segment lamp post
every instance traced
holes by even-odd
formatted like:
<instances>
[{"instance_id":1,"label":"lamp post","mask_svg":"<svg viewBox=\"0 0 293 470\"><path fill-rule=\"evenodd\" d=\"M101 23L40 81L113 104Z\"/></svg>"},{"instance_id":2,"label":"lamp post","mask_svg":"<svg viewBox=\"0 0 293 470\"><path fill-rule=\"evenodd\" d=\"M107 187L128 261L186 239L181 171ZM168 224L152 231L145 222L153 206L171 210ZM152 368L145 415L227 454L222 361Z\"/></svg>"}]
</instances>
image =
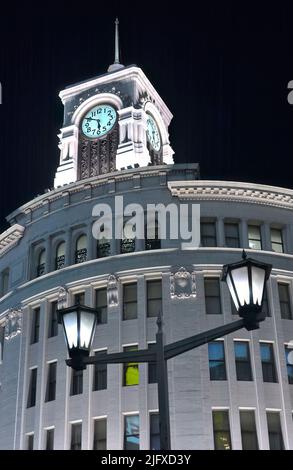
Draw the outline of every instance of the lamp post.
<instances>
[{"instance_id":1,"label":"lamp post","mask_svg":"<svg viewBox=\"0 0 293 470\"><path fill-rule=\"evenodd\" d=\"M99 354L98 357L89 355L96 326L96 311L91 308L78 304L71 307L58 309L59 315L63 326L70 359L66 359L66 364L76 370L84 370L88 365L124 363L134 362L139 363L155 363L157 368L160 438L160 446L162 450L171 450L171 445L167 364L168 360L211 341L245 327L248 331L259 328L259 323L266 318L261 312L265 285L273 266L248 258L243 250L242 261L223 266L222 280L226 281L231 295L241 319L230 323L169 344L164 344L163 324L160 312L157 320L158 330L156 336L156 343L151 345L151 348L127 352Z\"/></svg>"}]
</instances>

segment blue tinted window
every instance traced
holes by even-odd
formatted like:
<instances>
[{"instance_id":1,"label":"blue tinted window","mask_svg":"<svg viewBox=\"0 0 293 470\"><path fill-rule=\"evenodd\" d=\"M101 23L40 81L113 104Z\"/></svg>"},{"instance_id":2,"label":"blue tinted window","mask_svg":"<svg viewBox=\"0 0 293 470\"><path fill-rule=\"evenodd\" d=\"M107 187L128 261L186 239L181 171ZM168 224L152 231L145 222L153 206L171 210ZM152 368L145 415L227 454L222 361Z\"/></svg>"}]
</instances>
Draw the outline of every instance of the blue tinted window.
<instances>
[{"instance_id":1,"label":"blue tinted window","mask_svg":"<svg viewBox=\"0 0 293 470\"><path fill-rule=\"evenodd\" d=\"M210 379L213 380L226 380L226 373L225 360L224 345L222 341L215 341L208 344L209 361Z\"/></svg>"}]
</instances>

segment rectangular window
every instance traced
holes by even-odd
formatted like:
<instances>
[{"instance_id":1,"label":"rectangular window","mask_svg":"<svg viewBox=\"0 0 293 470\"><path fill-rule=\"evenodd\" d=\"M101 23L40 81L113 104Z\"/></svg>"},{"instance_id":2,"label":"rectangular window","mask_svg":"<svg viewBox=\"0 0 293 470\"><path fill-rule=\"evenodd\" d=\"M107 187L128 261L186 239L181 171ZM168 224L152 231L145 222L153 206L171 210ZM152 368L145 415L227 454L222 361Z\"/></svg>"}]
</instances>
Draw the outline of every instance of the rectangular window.
<instances>
[{"instance_id":1,"label":"rectangular window","mask_svg":"<svg viewBox=\"0 0 293 470\"><path fill-rule=\"evenodd\" d=\"M271 316L269 303L268 298L267 287L265 287L264 290L262 306L262 312L266 315L264 316L269 317Z\"/></svg>"},{"instance_id":2,"label":"rectangular window","mask_svg":"<svg viewBox=\"0 0 293 470\"><path fill-rule=\"evenodd\" d=\"M224 341L213 341L208 344L209 364L210 380L227 380L226 373L225 358L224 345Z\"/></svg>"},{"instance_id":3,"label":"rectangular window","mask_svg":"<svg viewBox=\"0 0 293 470\"><path fill-rule=\"evenodd\" d=\"M94 422L94 435L93 446L93 450L106 450L107 448L107 422L106 418L102 419L95 419Z\"/></svg>"},{"instance_id":4,"label":"rectangular window","mask_svg":"<svg viewBox=\"0 0 293 470\"><path fill-rule=\"evenodd\" d=\"M149 384L158 382L157 375L157 367L156 363L150 362L148 364L148 382ZM147 349L151 349L155 347L155 344L149 344Z\"/></svg>"},{"instance_id":5,"label":"rectangular window","mask_svg":"<svg viewBox=\"0 0 293 470\"><path fill-rule=\"evenodd\" d=\"M283 253L284 251L283 240L282 231L281 229L271 228L271 242L272 250L279 253Z\"/></svg>"},{"instance_id":6,"label":"rectangular window","mask_svg":"<svg viewBox=\"0 0 293 470\"><path fill-rule=\"evenodd\" d=\"M215 450L232 450L229 419L229 414L228 410L213 410L213 428L214 440Z\"/></svg>"},{"instance_id":7,"label":"rectangular window","mask_svg":"<svg viewBox=\"0 0 293 470\"><path fill-rule=\"evenodd\" d=\"M1 326L0 327L0 365L3 361L4 355L4 350L5 332L5 327Z\"/></svg>"},{"instance_id":8,"label":"rectangular window","mask_svg":"<svg viewBox=\"0 0 293 470\"><path fill-rule=\"evenodd\" d=\"M254 225L248 225L248 232L249 248L251 249L260 250L262 249L261 230L260 226Z\"/></svg>"},{"instance_id":9,"label":"rectangular window","mask_svg":"<svg viewBox=\"0 0 293 470\"><path fill-rule=\"evenodd\" d=\"M36 397L37 377L37 368L35 368L30 370L30 374L29 387L27 404L27 408L34 407L36 403Z\"/></svg>"},{"instance_id":10,"label":"rectangular window","mask_svg":"<svg viewBox=\"0 0 293 470\"><path fill-rule=\"evenodd\" d=\"M31 344L37 343L39 340L40 320L40 307L36 308L32 311L31 333Z\"/></svg>"},{"instance_id":11,"label":"rectangular window","mask_svg":"<svg viewBox=\"0 0 293 470\"><path fill-rule=\"evenodd\" d=\"M278 283L278 287L279 297L280 306L281 318L284 319L292 319L292 314L290 298L289 285L287 284Z\"/></svg>"},{"instance_id":12,"label":"rectangular window","mask_svg":"<svg viewBox=\"0 0 293 470\"><path fill-rule=\"evenodd\" d=\"M139 383L139 367L138 363L124 363L123 366L123 386L129 386L138 385ZM124 352L135 351L139 350L137 344L136 346L132 346L124 347Z\"/></svg>"},{"instance_id":13,"label":"rectangular window","mask_svg":"<svg viewBox=\"0 0 293 470\"><path fill-rule=\"evenodd\" d=\"M96 391L103 390L107 389L107 364L95 364L94 367L93 387L93 391ZM106 353L106 350L102 350L104 351L99 351L95 352L95 356L98 357L98 355L102 355Z\"/></svg>"},{"instance_id":14,"label":"rectangular window","mask_svg":"<svg viewBox=\"0 0 293 470\"><path fill-rule=\"evenodd\" d=\"M241 341L234 341L236 371L237 381L252 381L252 374L250 357L249 342Z\"/></svg>"},{"instance_id":15,"label":"rectangular window","mask_svg":"<svg viewBox=\"0 0 293 470\"><path fill-rule=\"evenodd\" d=\"M139 442L140 438L139 433L139 415L126 415L124 418L124 450L139 450Z\"/></svg>"},{"instance_id":16,"label":"rectangular window","mask_svg":"<svg viewBox=\"0 0 293 470\"><path fill-rule=\"evenodd\" d=\"M56 396L56 384L57 366L57 362L53 362L48 364L48 373L47 382L46 395L46 399L45 401L47 402L55 400Z\"/></svg>"},{"instance_id":17,"label":"rectangular window","mask_svg":"<svg viewBox=\"0 0 293 470\"><path fill-rule=\"evenodd\" d=\"M99 324L103 324L107 323L107 288L103 288L101 289L97 289L96 292L96 308L98 313L97 314L97 323Z\"/></svg>"},{"instance_id":18,"label":"rectangular window","mask_svg":"<svg viewBox=\"0 0 293 470\"><path fill-rule=\"evenodd\" d=\"M74 295L74 304L78 304L83 305L85 304L85 292L81 292Z\"/></svg>"},{"instance_id":19,"label":"rectangular window","mask_svg":"<svg viewBox=\"0 0 293 470\"><path fill-rule=\"evenodd\" d=\"M159 418L159 413L150 413L150 450L160 450L161 448L160 443L160 439Z\"/></svg>"},{"instance_id":20,"label":"rectangular window","mask_svg":"<svg viewBox=\"0 0 293 470\"><path fill-rule=\"evenodd\" d=\"M72 423L71 426L71 441L70 450L81 450L82 438L82 423Z\"/></svg>"},{"instance_id":21,"label":"rectangular window","mask_svg":"<svg viewBox=\"0 0 293 470\"><path fill-rule=\"evenodd\" d=\"M32 451L33 449L34 451L34 434L32 433L27 435L26 436L26 450Z\"/></svg>"},{"instance_id":22,"label":"rectangular window","mask_svg":"<svg viewBox=\"0 0 293 470\"><path fill-rule=\"evenodd\" d=\"M54 337L58 335L58 319L57 314L58 302L56 301L52 302L51 301L50 308L49 318L48 333L48 338Z\"/></svg>"},{"instance_id":23,"label":"rectangular window","mask_svg":"<svg viewBox=\"0 0 293 470\"><path fill-rule=\"evenodd\" d=\"M206 310L206 314L222 314L221 307L220 286L218 278L205 278L204 280L205 300Z\"/></svg>"},{"instance_id":24,"label":"rectangular window","mask_svg":"<svg viewBox=\"0 0 293 470\"><path fill-rule=\"evenodd\" d=\"M51 429L47 429L46 432L46 445L45 450L54 450L54 430L53 428Z\"/></svg>"},{"instance_id":25,"label":"rectangular window","mask_svg":"<svg viewBox=\"0 0 293 470\"><path fill-rule=\"evenodd\" d=\"M83 392L83 370L78 370L72 369L71 382L71 386L70 395L72 396L76 395L84 393Z\"/></svg>"},{"instance_id":26,"label":"rectangular window","mask_svg":"<svg viewBox=\"0 0 293 470\"><path fill-rule=\"evenodd\" d=\"M127 284L123 285L123 320L137 319L137 286L136 282L131 284Z\"/></svg>"},{"instance_id":27,"label":"rectangular window","mask_svg":"<svg viewBox=\"0 0 293 470\"><path fill-rule=\"evenodd\" d=\"M277 377L274 357L273 344L269 343L260 343L261 360L262 364L263 381L266 382L271 382L276 383L277 381Z\"/></svg>"},{"instance_id":28,"label":"rectangular window","mask_svg":"<svg viewBox=\"0 0 293 470\"><path fill-rule=\"evenodd\" d=\"M224 224L225 230L225 242L227 247L235 248L239 248L240 246L239 231L239 227L238 223L226 223Z\"/></svg>"},{"instance_id":29,"label":"rectangular window","mask_svg":"<svg viewBox=\"0 0 293 470\"><path fill-rule=\"evenodd\" d=\"M201 232L201 246L204 247L213 247L217 246L216 230L216 226L215 222L201 222L200 226Z\"/></svg>"},{"instance_id":30,"label":"rectangular window","mask_svg":"<svg viewBox=\"0 0 293 470\"><path fill-rule=\"evenodd\" d=\"M255 417L255 412L252 410L240 410L240 424L241 428L242 446L242 450L259 450L258 444L258 440L256 428Z\"/></svg>"},{"instance_id":31,"label":"rectangular window","mask_svg":"<svg viewBox=\"0 0 293 470\"><path fill-rule=\"evenodd\" d=\"M284 450L284 445L281 426L280 417L280 413L278 412L267 412L267 422L268 426L269 442L270 450Z\"/></svg>"},{"instance_id":32,"label":"rectangular window","mask_svg":"<svg viewBox=\"0 0 293 470\"><path fill-rule=\"evenodd\" d=\"M147 281L147 316L150 317L157 317L160 311L161 313L162 311L162 281L160 280L150 280L152 281Z\"/></svg>"},{"instance_id":33,"label":"rectangular window","mask_svg":"<svg viewBox=\"0 0 293 470\"><path fill-rule=\"evenodd\" d=\"M293 384L293 351L292 347L290 348L287 346L285 346L285 353L287 370L288 378L288 382L289 384Z\"/></svg>"}]
</instances>

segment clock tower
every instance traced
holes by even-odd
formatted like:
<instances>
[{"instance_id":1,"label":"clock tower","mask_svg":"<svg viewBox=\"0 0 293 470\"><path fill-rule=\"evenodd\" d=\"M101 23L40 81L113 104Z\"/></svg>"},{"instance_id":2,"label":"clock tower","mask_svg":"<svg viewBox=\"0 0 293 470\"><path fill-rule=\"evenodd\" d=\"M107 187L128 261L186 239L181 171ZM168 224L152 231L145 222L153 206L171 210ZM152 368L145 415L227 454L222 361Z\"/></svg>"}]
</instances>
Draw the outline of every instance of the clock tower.
<instances>
[{"instance_id":1,"label":"clock tower","mask_svg":"<svg viewBox=\"0 0 293 470\"><path fill-rule=\"evenodd\" d=\"M135 65L124 67L119 61L119 41L118 22L116 18L115 27L115 60L106 73L102 75L70 86L61 91L59 95L64 106L64 117L63 126L59 134L60 162L55 177L54 188L80 180L128 168L167 164L173 164L173 151L170 145L168 129L172 116L170 111L141 69Z\"/></svg>"}]
</instances>

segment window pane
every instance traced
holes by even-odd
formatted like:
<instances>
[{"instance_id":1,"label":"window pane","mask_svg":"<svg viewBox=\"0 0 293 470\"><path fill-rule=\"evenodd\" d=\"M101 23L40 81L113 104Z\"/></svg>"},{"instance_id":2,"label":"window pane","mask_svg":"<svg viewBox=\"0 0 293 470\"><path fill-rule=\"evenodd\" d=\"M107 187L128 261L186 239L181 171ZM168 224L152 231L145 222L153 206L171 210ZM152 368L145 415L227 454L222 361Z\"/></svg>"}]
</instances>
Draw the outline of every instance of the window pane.
<instances>
[{"instance_id":1,"label":"window pane","mask_svg":"<svg viewBox=\"0 0 293 470\"><path fill-rule=\"evenodd\" d=\"M37 343L39 340L40 319L40 309L39 307L35 309L34 309L32 313L32 317L31 334L31 344Z\"/></svg>"},{"instance_id":2,"label":"window pane","mask_svg":"<svg viewBox=\"0 0 293 470\"><path fill-rule=\"evenodd\" d=\"M264 290L263 299L262 307L262 311L265 315L267 317L271 317L269 304L268 300L267 289L265 286Z\"/></svg>"},{"instance_id":3,"label":"window pane","mask_svg":"<svg viewBox=\"0 0 293 470\"><path fill-rule=\"evenodd\" d=\"M30 378L28 395L27 408L34 407L36 403L36 396L37 376L37 368L30 370Z\"/></svg>"},{"instance_id":4,"label":"window pane","mask_svg":"<svg viewBox=\"0 0 293 470\"><path fill-rule=\"evenodd\" d=\"M125 416L124 437L124 450L139 450L139 415L133 415L129 416Z\"/></svg>"},{"instance_id":5,"label":"window pane","mask_svg":"<svg viewBox=\"0 0 293 470\"><path fill-rule=\"evenodd\" d=\"M225 234L226 246L234 248L234 247L238 247L240 246L239 237L239 228L237 223L226 223L224 224L225 228Z\"/></svg>"},{"instance_id":6,"label":"window pane","mask_svg":"<svg viewBox=\"0 0 293 470\"><path fill-rule=\"evenodd\" d=\"M79 304L84 305L85 301L85 293L83 292L81 292L74 295L74 304Z\"/></svg>"},{"instance_id":7,"label":"window pane","mask_svg":"<svg viewBox=\"0 0 293 470\"><path fill-rule=\"evenodd\" d=\"M261 357L262 364L263 380L265 382L272 382L276 383L277 382L277 378L275 366L274 356L273 349L273 345L269 343L260 343Z\"/></svg>"},{"instance_id":8,"label":"window pane","mask_svg":"<svg viewBox=\"0 0 293 470\"><path fill-rule=\"evenodd\" d=\"M290 299L289 286L288 284L284 284L278 283L278 288L280 305L281 317L283 319L292 319L291 304Z\"/></svg>"},{"instance_id":9,"label":"window pane","mask_svg":"<svg viewBox=\"0 0 293 470\"><path fill-rule=\"evenodd\" d=\"M254 249L260 250L262 249L261 236L261 231L259 226L253 225L249 225L248 228L249 248Z\"/></svg>"},{"instance_id":10,"label":"window pane","mask_svg":"<svg viewBox=\"0 0 293 470\"><path fill-rule=\"evenodd\" d=\"M56 380L57 366L57 362L53 362L48 365L47 390L46 388L46 399L45 401L47 402L55 400L56 396Z\"/></svg>"},{"instance_id":11,"label":"window pane","mask_svg":"<svg viewBox=\"0 0 293 470\"><path fill-rule=\"evenodd\" d=\"M107 440L106 435L107 437L107 420L105 419L96 419L94 422L94 435L93 450L106 450L107 448Z\"/></svg>"},{"instance_id":12,"label":"window pane","mask_svg":"<svg viewBox=\"0 0 293 470\"><path fill-rule=\"evenodd\" d=\"M213 411L213 426L214 436L215 450L232 450L230 431L229 419L229 415L228 411L224 410L217 411Z\"/></svg>"},{"instance_id":13,"label":"window pane","mask_svg":"<svg viewBox=\"0 0 293 470\"><path fill-rule=\"evenodd\" d=\"M161 280L154 280L152 281L148 281L147 284L147 316L150 317L157 317L160 311L161 313L162 311L162 284Z\"/></svg>"},{"instance_id":14,"label":"window pane","mask_svg":"<svg viewBox=\"0 0 293 470\"><path fill-rule=\"evenodd\" d=\"M213 247L217 245L216 240L216 226L214 222L202 222L201 225L201 245L204 247Z\"/></svg>"},{"instance_id":15,"label":"window pane","mask_svg":"<svg viewBox=\"0 0 293 470\"><path fill-rule=\"evenodd\" d=\"M236 371L237 381L251 381L252 377L251 364L250 360L249 343L247 342L239 341L235 341L234 344L235 355Z\"/></svg>"},{"instance_id":16,"label":"window pane","mask_svg":"<svg viewBox=\"0 0 293 470\"><path fill-rule=\"evenodd\" d=\"M45 450L54 450L54 429L48 429L50 430L46 430L46 445Z\"/></svg>"},{"instance_id":17,"label":"window pane","mask_svg":"<svg viewBox=\"0 0 293 470\"><path fill-rule=\"evenodd\" d=\"M123 320L137 319L137 284L135 283L133 284L127 284L123 286Z\"/></svg>"},{"instance_id":18,"label":"window pane","mask_svg":"<svg viewBox=\"0 0 293 470\"><path fill-rule=\"evenodd\" d=\"M224 345L222 341L216 341L208 344L209 364L210 380L226 380L225 354L224 353Z\"/></svg>"},{"instance_id":19,"label":"window pane","mask_svg":"<svg viewBox=\"0 0 293 470\"><path fill-rule=\"evenodd\" d=\"M138 363L125 363L127 364L123 364L123 385L125 386L129 386L138 385L139 383L139 367ZM125 352L130 351L136 351L138 350L138 346L128 346L130 347L125 347L124 350Z\"/></svg>"},{"instance_id":20,"label":"window pane","mask_svg":"<svg viewBox=\"0 0 293 470\"><path fill-rule=\"evenodd\" d=\"M34 450L34 434L29 434L31 435L27 435L26 449L31 451Z\"/></svg>"},{"instance_id":21,"label":"window pane","mask_svg":"<svg viewBox=\"0 0 293 470\"><path fill-rule=\"evenodd\" d=\"M107 389L107 364L95 364L94 367L93 391L103 390ZM106 353L106 350L102 351L99 351L95 352L95 356L102 355Z\"/></svg>"},{"instance_id":22,"label":"window pane","mask_svg":"<svg viewBox=\"0 0 293 470\"><path fill-rule=\"evenodd\" d=\"M267 418L268 428L269 440L270 450L283 450L284 446L281 425L280 418L280 414L277 412L267 412Z\"/></svg>"},{"instance_id":23,"label":"window pane","mask_svg":"<svg viewBox=\"0 0 293 470\"><path fill-rule=\"evenodd\" d=\"M157 413L151 413L150 416L150 450L160 450L161 448L160 443L160 439L159 418L159 414Z\"/></svg>"},{"instance_id":24,"label":"window pane","mask_svg":"<svg viewBox=\"0 0 293 470\"><path fill-rule=\"evenodd\" d=\"M220 289L219 280L218 278L214 279L215 278L207 278L204 280L205 296L206 310L206 314L221 314L221 308Z\"/></svg>"},{"instance_id":25,"label":"window pane","mask_svg":"<svg viewBox=\"0 0 293 470\"><path fill-rule=\"evenodd\" d=\"M107 323L107 288L102 288L104 289L100 289L96 290L96 306L98 314L97 319L97 323L99 324L103 324Z\"/></svg>"},{"instance_id":26,"label":"window pane","mask_svg":"<svg viewBox=\"0 0 293 470\"><path fill-rule=\"evenodd\" d=\"M253 410L249 411L250 410L241 410L240 413L241 436L242 438L242 450L258 450L258 441L255 420L255 414Z\"/></svg>"},{"instance_id":27,"label":"window pane","mask_svg":"<svg viewBox=\"0 0 293 470\"><path fill-rule=\"evenodd\" d=\"M72 396L80 394L84 393L83 392L83 371L81 370L78 371L74 369L72 369L71 384L71 388L70 395Z\"/></svg>"},{"instance_id":28,"label":"window pane","mask_svg":"<svg viewBox=\"0 0 293 470\"><path fill-rule=\"evenodd\" d=\"M272 250L281 253L283 253L284 249L283 249L282 230L278 229L275 229L271 228L271 240Z\"/></svg>"},{"instance_id":29,"label":"window pane","mask_svg":"<svg viewBox=\"0 0 293 470\"><path fill-rule=\"evenodd\" d=\"M49 321L48 336L50 338L58 335L58 322L57 311L58 305L57 301L53 301L55 302L51 302L50 307Z\"/></svg>"},{"instance_id":30,"label":"window pane","mask_svg":"<svg viewBox=\"0 0 293 470\"><path fill-rule=\"evenodd\" d=\"M73 450L81 450L82 429L82 424L80 423L75 423L71 425L71 444L70 449Z\"/></svg>"}]
</instances>

